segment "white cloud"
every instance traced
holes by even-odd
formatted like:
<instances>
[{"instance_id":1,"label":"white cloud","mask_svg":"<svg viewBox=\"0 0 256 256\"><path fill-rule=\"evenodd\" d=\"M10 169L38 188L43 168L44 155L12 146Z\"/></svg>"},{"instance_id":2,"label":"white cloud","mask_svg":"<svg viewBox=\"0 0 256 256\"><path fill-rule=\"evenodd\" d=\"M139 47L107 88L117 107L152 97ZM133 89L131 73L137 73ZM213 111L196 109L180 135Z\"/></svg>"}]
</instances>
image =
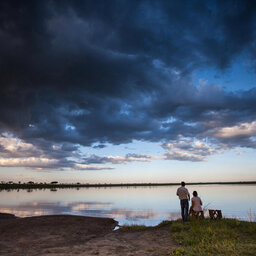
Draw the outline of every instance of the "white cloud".
<instances>
[{"instance_id":1,"label":"white cloud","mask_svg":"<svg viewBox=\"0 0 256 256\"><path fill-rule=\"evenodd\" d=\"M206 161L205 157L203 156L192 154L187 153L183 152L166 152L165 155L165 159L167 160L171 160L188 161L196 162L199 161Z\"/></svg>"},{"instance_id":2,"label":"white cloud","mask_svg":"<svg viewBox=\"0 0 256 256\"><path fill-rule=\"evenodd\" d=\"M197 139L187 138L180 136L177 141L175 141L171 143L166 143L161 146L169 151L165 153L165 159L168 160L192 161L205 161L207 160L207 156L211 155L215 153L220 153L221 151L216 145L214 146L208 143L201 141Z\"/></svg>"},{"instance_id":3,"label":"white cloud","mask_svg":"<svg viewBox=\"0 0 256 256\"><path fill-rule=\"evenodd\" d=\"M256 135L256 121L254 121L250 123L242 123L238 125L216 129L214 133L215 133L214 136L218 138L225 138L242 137L240 136L249 137L255 135Z\"/></svg>"},{"instance_id":4,"label":"white cloud","mask_svg":"<svg viewBox=\"0 0 256 256\"><path fill-rule=\"evenodd\" d=\"M58 160L54 159L40 158L33 157L29 157L27 158L0 158L0 166L3 167L29 167L42 168L46 168L50 166L58 164Z\"/></svg>"},{"instance_id":5,"label":"white cloud","mask_svg":"<svg viewBox=\"0 0 256 256\"><path fill-rule=\"evenodd\" d=\"M33 145L29 143L27 143L20 139L13 137L6 137L3 133L2 136L0 138L0 146L2 147L2 151L1 155L7 154L9 156L23 157L30 156L34 156L34 155L39 153L40 150L39 150Z\"/></svg>"},{"instance_id":6,"label":"white cloud","mask_svg":"<svg viewBox=\"0 0 256 256\"><path fill-rule=\"evenodd\" d=\"M33 145L13 136L12 134L1 134L0 139L0 148L1 152L0 163L0 167L21 167L32 168L36 170L49 169L65 169L94 170L113 169L112 167L102 166L94 166L82 164L76 164L72 161L67 159L66 157L61 155L62 149L62 145L57 144L51 146L52 150L52 155L47 153ZM60 155L57 153L60 152Z\"/></svg>"},{"instance_id":7,"label":"white cloud","mask_svg":"<svg viewBox=\"0 0 256 256\"><path fill-rule=\"evenodd\" d=\"M199 140L194 140L190 138L180 138L180 140L170 143L163 144L162 147L171 151L184 151L191 152L191 153L204 156L214 154L212 153L216 153L216 148L206 143Z\"/></svg>"}]
</instances>

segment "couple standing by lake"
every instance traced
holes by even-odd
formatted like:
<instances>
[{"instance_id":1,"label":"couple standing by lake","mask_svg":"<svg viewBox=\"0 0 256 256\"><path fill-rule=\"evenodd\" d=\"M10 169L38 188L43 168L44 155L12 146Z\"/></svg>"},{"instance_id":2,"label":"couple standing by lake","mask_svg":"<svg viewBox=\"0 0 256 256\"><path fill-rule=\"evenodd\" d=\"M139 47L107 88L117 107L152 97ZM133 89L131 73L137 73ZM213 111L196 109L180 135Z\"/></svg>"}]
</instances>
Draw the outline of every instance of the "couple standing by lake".
<instances>
[{"instance_id":1,"label":"couple standing by lake","mask_svg":"<svg viewBox=\"0 0 256 256\"><path fill-rule=\"evenodd\" d=\"M185 182L181 182L181 187L178 188L176 193L180 200L181 212L183 222L186 222L189 214L195 212L193 213L198 213L202 212L202 202L196 191L193 192L193 197L191 200L192 205L191 206L189 211L189 206L190 194L188 190L185 186Z\"/></svg>"}]
</instances>

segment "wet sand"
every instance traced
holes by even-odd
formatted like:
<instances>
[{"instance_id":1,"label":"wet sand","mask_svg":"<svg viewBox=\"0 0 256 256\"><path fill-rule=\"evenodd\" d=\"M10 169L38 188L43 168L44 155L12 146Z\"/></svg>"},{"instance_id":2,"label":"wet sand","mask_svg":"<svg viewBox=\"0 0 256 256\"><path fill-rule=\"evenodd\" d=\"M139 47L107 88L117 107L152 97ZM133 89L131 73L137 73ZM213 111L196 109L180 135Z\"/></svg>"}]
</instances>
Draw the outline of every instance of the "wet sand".
<instances>
[{"instance_id":1,"label":"wet sand","mask_svg":"<svg viewBox=\"0 0 256 256\"><path fill-rule=\"evenodd\" d=\"M98 255L128 256L137 255L147 255L151 256L156 255L171 255L172 248L176 247L171 237L170 231L167 227L155 228L149 228L139 231L118 229L114 230L118 223L114 220L109 218L101 218L66 215L40 216L38 217L18 218L10 215L0 214L0 255L19 256L24 255L47 255L51 256L60 255L81 255L85 256Z\"/></svg>"}]
</instances>

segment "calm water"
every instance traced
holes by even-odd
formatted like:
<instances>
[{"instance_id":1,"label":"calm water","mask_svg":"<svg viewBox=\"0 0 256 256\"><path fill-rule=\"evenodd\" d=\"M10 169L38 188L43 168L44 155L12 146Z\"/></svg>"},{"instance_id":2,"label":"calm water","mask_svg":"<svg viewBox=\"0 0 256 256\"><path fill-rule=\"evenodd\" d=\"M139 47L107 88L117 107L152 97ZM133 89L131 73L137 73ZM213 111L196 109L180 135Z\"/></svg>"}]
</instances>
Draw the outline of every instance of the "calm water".
<instances>
[{"instance_id":1,"label":"calm water","mask_svg":"<svg viewBox=\"0 0 256 256\"><path fill-rule=\"evenodd\" d=\"M30 191L24 190L0 191L0 212L11 213L21 217L29 216L59 214L71 214L88 216L107 217L111 217L118 221L120 225L127 224L134 224L155 225L159 223L163 220L170 220L180 218L180 210L178 197L176 195L177 186L155 186L151 187L120 187L65 189L60 189L56 191L46 190L36 190ZM191 194L196 189L203 202L203 207L207 209L221 209L224 216L230 218L237 218L247 220L256 221L256 185L198 185L194 186L187 186Z\"/></svg>"}]
</instances>

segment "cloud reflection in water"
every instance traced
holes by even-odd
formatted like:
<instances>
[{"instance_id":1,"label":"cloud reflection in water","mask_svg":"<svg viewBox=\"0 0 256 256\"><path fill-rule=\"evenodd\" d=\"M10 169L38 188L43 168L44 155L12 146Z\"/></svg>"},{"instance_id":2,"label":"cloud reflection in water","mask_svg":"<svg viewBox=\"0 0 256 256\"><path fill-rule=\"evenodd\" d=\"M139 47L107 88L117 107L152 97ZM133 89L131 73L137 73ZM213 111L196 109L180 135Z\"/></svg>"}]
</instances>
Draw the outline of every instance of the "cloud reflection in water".
<instances>
[{"instance_id":1,"label":"cloud reflection in water","mask_svg":"<svg viewBox=\"0 0 256 256\"><path fill-rule=\"evenodd\" d=\"M34 190L29 194L26 190L14 191L0 191L0 212L11 213L21 217L58 214L72 214L77 215L113 218L118 221L120 225L127 224L133 224L156 225L164 220L171 220L180 218L180 208L179 201L176 195L177 186L163 186L159 187L133 187L94 188L75 190L77 189L60 189L55 192L48 190ZM197 190L203 201L203 206L207 208L221 209L224 217L248 220L248 212L255 214L256 210L255 205L255 200L256 186L228 185L194 185L188 187L189 191Z\"/></svg>"},{"instance_id":2,"label":"cloud reflection in water","mask_svg":"<svg viewBox=\"0 0 256 256\"><path fill-rule=\"evenodd\" d=\"M41 201L41 202L32 201L27 203L17 205L11 207L7 205L1 205L0 212L7 213L11 213L19 217L23 217L45 215L70 214L87 216L100 217L107 217L116 219L121 224L135 224L142 223L146 225L154 225L160 222L165 219L175 219L179 218L179 213L160 213L156 212L151 209L145 210L135 210L122 208L112 208L114 204L112 203L88 202L74 202L70 203L56 202L54 203Z\"/></svg>"}]
</instances>

